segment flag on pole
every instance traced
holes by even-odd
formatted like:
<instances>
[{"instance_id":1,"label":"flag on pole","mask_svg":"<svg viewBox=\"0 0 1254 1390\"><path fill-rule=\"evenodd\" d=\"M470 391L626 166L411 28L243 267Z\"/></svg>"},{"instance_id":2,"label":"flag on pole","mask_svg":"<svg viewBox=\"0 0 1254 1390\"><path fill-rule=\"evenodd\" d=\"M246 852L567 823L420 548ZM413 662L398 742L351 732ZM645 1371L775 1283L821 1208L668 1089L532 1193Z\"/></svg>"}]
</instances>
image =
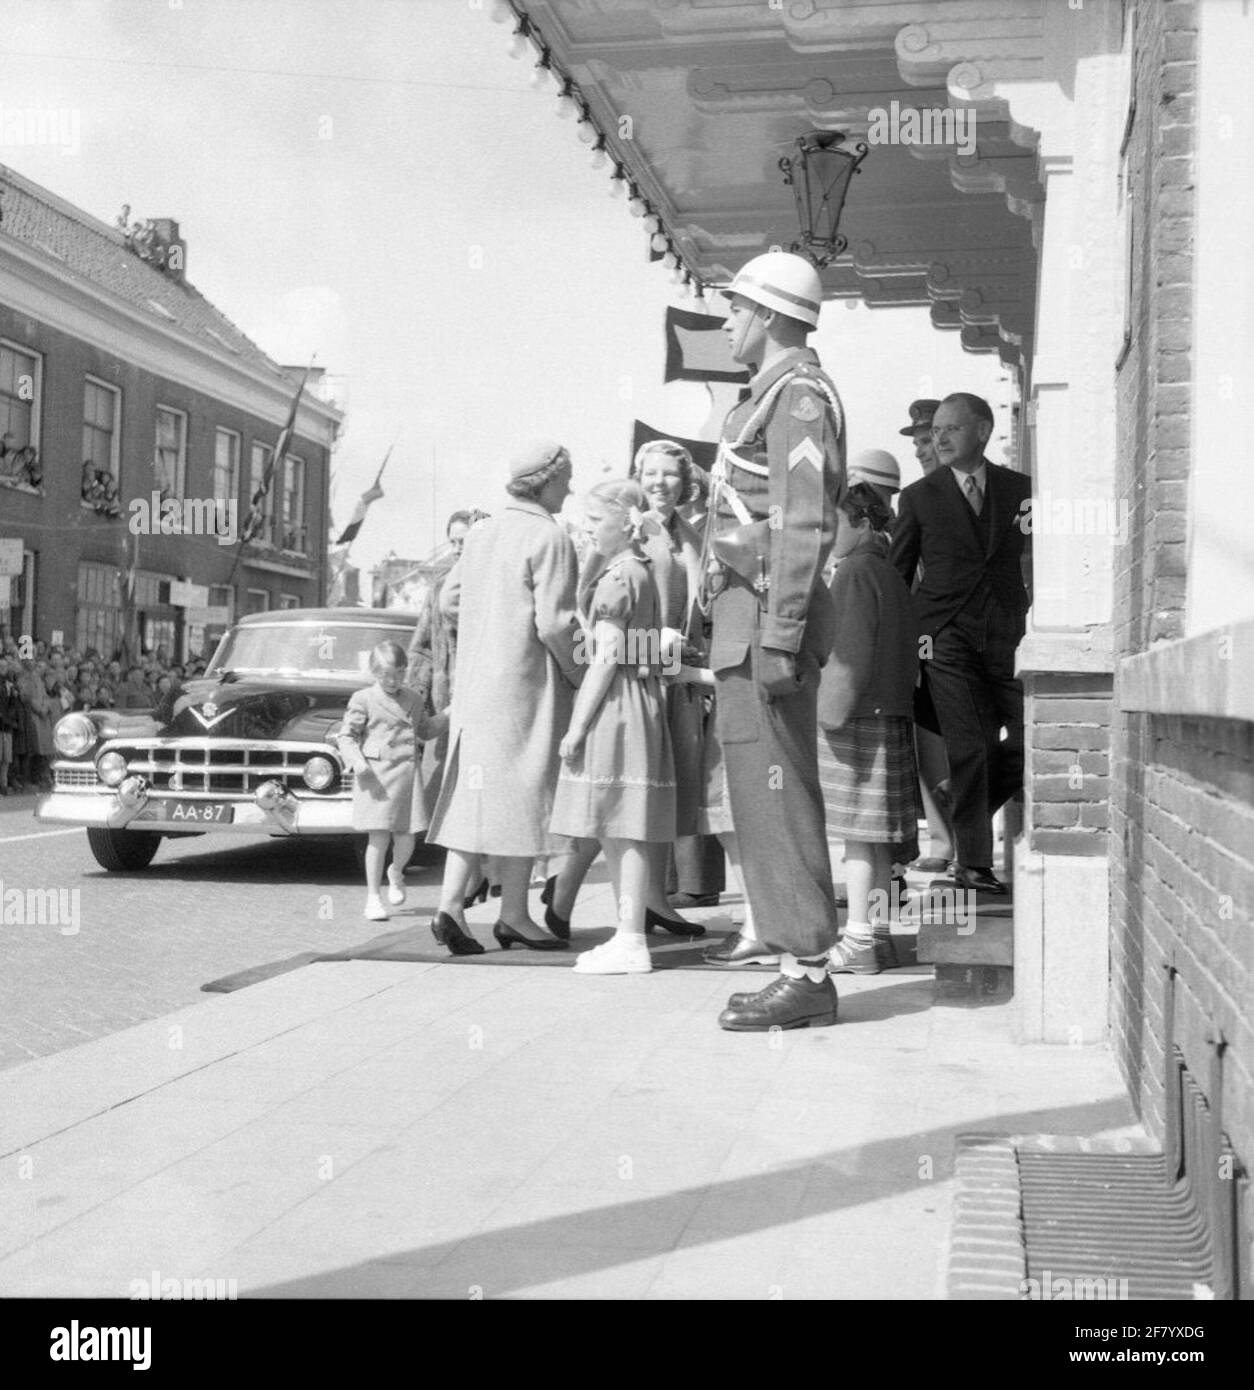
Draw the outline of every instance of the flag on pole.
<instances>
[{"instance_id":1,"label":"flag on pole","mask_svg":"<svg viewBox=\"0 0 1254 1390\"><path fill-rule=\"evenodd\" d=\"M266 504L276 472L281 469L293 441L297 414L312 364L305 370L290 407L287 418L264 470L262 478L251 498L249 512L241 531L241 541L249 541L262 532L266 518Z\"/></svg>"},{"instance_id":2,"label":"flag on pole","mask_svg":"<svg viewBox=\"0 0 1254 1390\"><path fill-rule=\"evenodd\" d=\"M384 496L383 490L377 482L362 494L351 518L334 544L339 545L350 545L359 533L369 506Z\"/></svg>"},{"instance_id":3,"label":"flag on pole","mask_svg":"<svg viewBox=\"0 0 1254 1390\"><path fill-rule=\"evenodd\" d=\"M381 464L373 484L361 496L350 520L334 545L351 545L360 531L367 511L372 503L384 496L381 486L381 479L394 446L390 446Z\"/></svg>"},{"instance_id":4,"label":"flag on pole","mask_svg":"<svg viewBox=\"0 0 1254 1390\"><path fill-rule=\"evenodd\" d=\"M138 657L137 608L136 602L139 556L139 535L137 530L132 536L129 547L124 541L123 552L124 558L127 562L125 571L120 575L122 628L120 645L123 652L123 658L128 664Z\"/></svg>"}]
</instances>

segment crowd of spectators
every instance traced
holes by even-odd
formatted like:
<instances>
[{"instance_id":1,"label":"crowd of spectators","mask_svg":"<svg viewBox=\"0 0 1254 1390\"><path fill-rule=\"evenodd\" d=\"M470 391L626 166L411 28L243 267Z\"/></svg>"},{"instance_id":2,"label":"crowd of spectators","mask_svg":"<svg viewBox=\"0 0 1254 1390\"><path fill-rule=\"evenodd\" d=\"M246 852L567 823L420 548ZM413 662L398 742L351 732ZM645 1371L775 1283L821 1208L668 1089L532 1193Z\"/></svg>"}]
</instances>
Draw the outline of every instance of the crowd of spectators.
<instances>
[{"instance_id":1,"label":"crowd of spectators","mask_svg":"<svg viewBox=\"0 0 1254 1390\"><path fill-rule=\"evenodd\" d=\"M73 710L154 709L166 696L176 695L183 682L203 673L206 662L198 657L183 663L171 660L168 649L160 644L129 665L118 651L107 659L95 647L64 647L39 640L24 644L8 635L0 637L0 795L51 787L52 730L60 716Z\"/></svg>"}]
</instances>

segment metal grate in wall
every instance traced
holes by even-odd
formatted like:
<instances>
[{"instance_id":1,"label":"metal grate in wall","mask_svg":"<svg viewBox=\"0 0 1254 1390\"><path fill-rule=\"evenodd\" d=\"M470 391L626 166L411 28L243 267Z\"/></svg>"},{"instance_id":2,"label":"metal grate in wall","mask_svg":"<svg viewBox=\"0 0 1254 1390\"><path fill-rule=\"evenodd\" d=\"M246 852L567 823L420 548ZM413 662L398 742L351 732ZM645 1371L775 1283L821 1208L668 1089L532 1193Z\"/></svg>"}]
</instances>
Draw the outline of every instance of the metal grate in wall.
<instances>
[{"instance_id":1,"label":"metal grate in wall","mask_svg":"<svg viewBox=\"0 0 1254 1390\"><path fill-rule=\"evenodd\" d=\"M1129 1153L1044 1152L1021 1146L1017 1152L1027 1276L1040 1297L1125 1300L1210 1298L1213 1260L1208 1231L1188 1190L1167 1180L1167 1160L1163 1154Z\"/></svg>"}]
</instances>

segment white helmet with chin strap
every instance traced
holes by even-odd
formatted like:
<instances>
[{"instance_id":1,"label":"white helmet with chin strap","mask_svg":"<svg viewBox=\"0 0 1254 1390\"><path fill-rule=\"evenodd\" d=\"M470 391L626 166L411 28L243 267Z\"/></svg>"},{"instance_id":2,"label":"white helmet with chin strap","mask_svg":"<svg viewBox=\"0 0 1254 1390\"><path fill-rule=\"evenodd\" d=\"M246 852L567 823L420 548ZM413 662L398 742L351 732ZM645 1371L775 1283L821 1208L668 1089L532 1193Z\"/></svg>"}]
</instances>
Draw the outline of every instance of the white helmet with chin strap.
<instances>
[{"instance_id":1,"label":"white helmet with chin strap","mask_svg":"<svg viewBox=\"0 0 1254 1390\"><path fill-rule=\"evenodd\" d=\"M725 292L727 296L737 295L813 327L817 327L822 298L821 282L816 268L801 256L787 252L768 252L747 262L735 276Z\"/></svg>"}]
</instances>

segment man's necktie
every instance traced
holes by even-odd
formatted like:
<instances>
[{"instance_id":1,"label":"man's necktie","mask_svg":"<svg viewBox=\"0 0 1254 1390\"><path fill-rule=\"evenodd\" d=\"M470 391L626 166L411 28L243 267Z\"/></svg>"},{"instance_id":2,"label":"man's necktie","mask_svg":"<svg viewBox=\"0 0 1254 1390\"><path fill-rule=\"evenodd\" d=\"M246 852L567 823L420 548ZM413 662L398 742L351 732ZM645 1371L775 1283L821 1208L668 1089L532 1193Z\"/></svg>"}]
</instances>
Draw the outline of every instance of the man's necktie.
<instances>
[{"instance_id":1,"label":"man's necktie","mask_svg":"<svg viewBox=\"0 0 1254 1390\"><path fill-rule=\"evenodd\" d=\"M982 494L977 481L973 475L968 474L964 480L964 487L968 501L977 517L982 513Z\"/></svg>"}]
</instances>

